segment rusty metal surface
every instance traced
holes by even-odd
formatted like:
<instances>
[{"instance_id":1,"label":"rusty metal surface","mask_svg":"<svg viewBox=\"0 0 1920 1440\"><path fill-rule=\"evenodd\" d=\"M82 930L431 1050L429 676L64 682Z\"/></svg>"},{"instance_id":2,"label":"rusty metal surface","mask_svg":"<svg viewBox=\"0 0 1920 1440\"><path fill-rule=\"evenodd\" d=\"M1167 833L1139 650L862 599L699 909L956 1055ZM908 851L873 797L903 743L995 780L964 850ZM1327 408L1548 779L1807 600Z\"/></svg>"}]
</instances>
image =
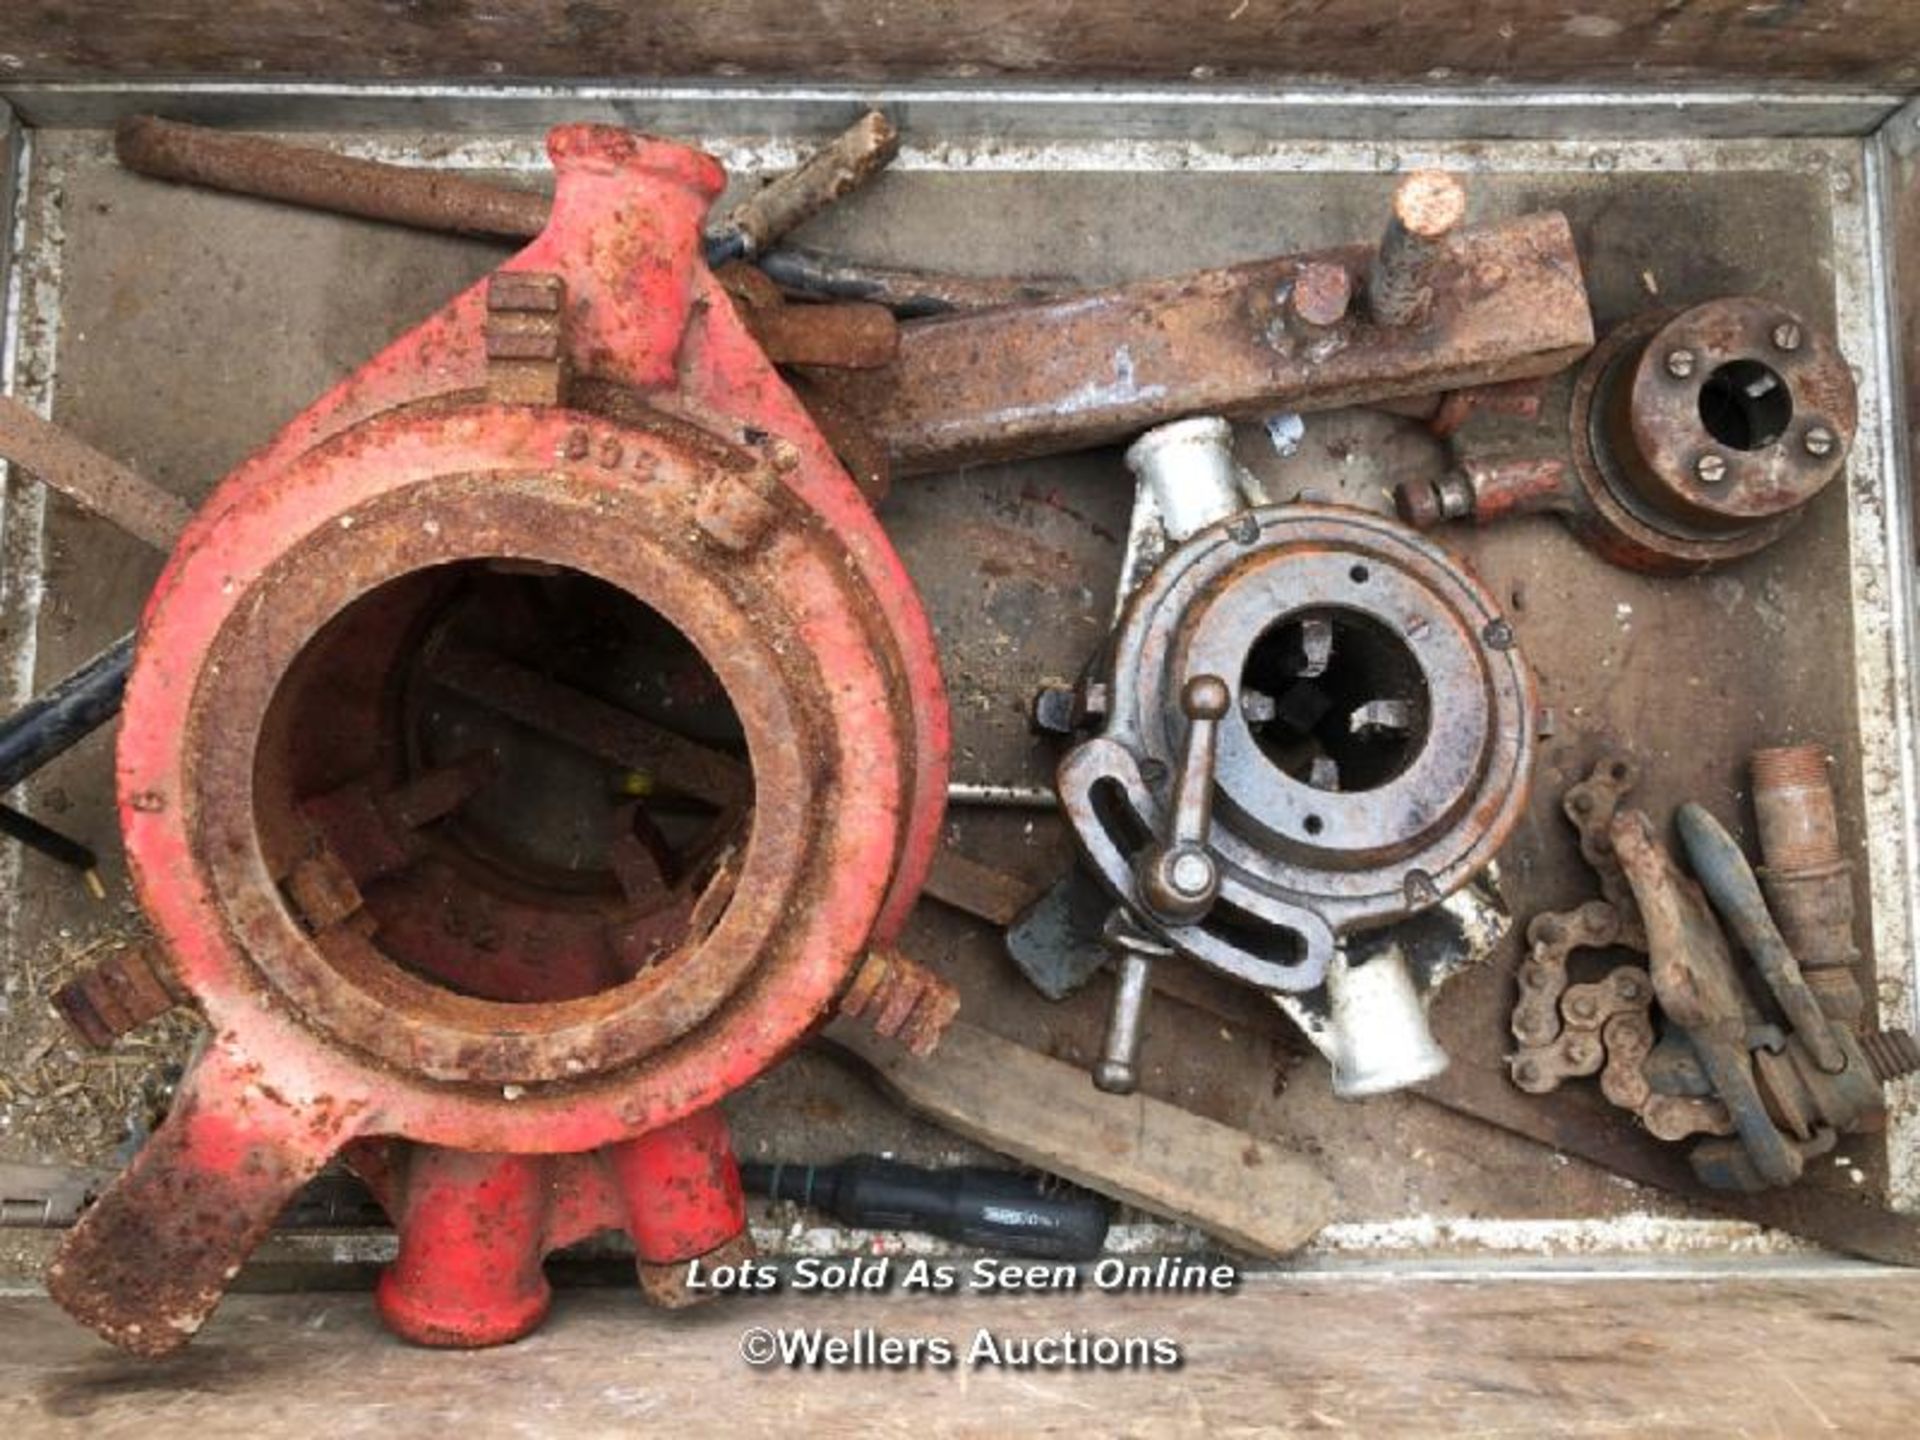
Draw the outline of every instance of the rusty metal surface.
<instances>
[{"instance_id":1,"label":"rusty metal surface","mask_svg":"<svg viewBox=\"0 0 1920 1440\"><path fill-rule=\"evenodd\" d=\"M884 306L860 301L788 304L778 285L758 267L733 263L715 273L758 343L775 364L856 369L878 368L893 360L898 348L898 326L892 312Z\"/></svg>"},{"instance_id":2,"label":"rusty metal surface","mask_svg":"<svg viewBox=\"0 0 1920 1440\"><path fill-rule=\"evenodd\" d=\"M1187 954L1268 989L1311 990L1323 982L1338 938L1425 910L1465 884L1500 850L1525 808L1535 739L1534 688L1499 605L1442 551L1367 511L1301 504L1244 511L1175 549L1130 600L1100 679L1103 703L1088 706L1099 732L1062 759L1058 782L1062 805L1103 884L1157 933ZM1219 716L1218 756L1206 765L1219 794L1211 835L1223 919L1168 914L1142 891L1140 835L1164 840L1179 828L1178 792L1169 800L1170 777L1185 775L1197 722L1183 708L1196 678L1228 677L1236 699ZM1298 937L1292 957L1278 960L1258 936L1266 926Z\"/></svg>"},{"instance_id":3,"label":"rusty metal surface","mask_svg":"<svg viewBox=\"0 0 1920 1440\"><path fill-rule=\"evenodd\" d=\"M489 247L144 183L97 161L91 137L47 134L38 153L76 214L111 214L112 225L73 226L67 244L57 408L63 420L189 497L394 328L498 262ZM1508 852L1506 881L1523 914L1572 902L1588 882L1558 809L1558 785L1583 773L1604 736L1636 737L1662 753L1642 782L1655 806L1684 794L1736 797L1745 746L1828 734L1843 817L1857 817L1860 755L1852 732L1827 730L1851 673L1844 607L1832 599L1846 565L1845 509L1834 486L1776 549L1712 580L1667 582L1605 568L1544 520L1446 536L1500 597L1524 596L1513 621L1561 724L1531 814ZM1511 1129L1562 1137L1570 1159L1541 1165L1534 1144L1413 1100L1335 1109L1293 1037L1166 1004L1150 1033L1144 1085L1259 1133L1298 1142L1339 1127L1352 1146L1324 1154L1353 1218L1392 1224L1404 1214L1502 1219L1675 1213L1656 1192L1612 1181L1575 1153L1593 1154L1640 1178L1685 1159L1651 1141L1596 1093L1566 1089L1545 1101L1519 1094L1484 1047L1511 1007L1506 966L1461 976L1436 1009L1455 1066L1435 1087L1478 1081L1481 1063ZM943 656L959 697L957 773L967 781L1046 782L1054 750L1030 735L1018 698L1044 679L1070 680L1094 646L1126 522L1119 457L1096 452L900 486L883 511L941 628ZM890 171L843 216L817 220L804 239L836 253L1004 275L1035 269L1104 285L1286 249L1310 249L1371 232L1392 182L1371 173L954 173ZM1476 185L1476 210L1496 216L1552 204L1570 214L1603 320L1737 290L1806 298L1829 327L1822 247L1830 202L1820 170L1589 174L1582 168L1489 176ZM977 1153L875 1098L859 1075L805 1051L728 1105L743 1143L826 1157L865 1145L942 1163ZM49 604L40 628L40 674L52 678L123 631L151 577L136 548L62 507L50 522ZM983 1022L1071 1060L1098 1043L1100 986L1083 1001L1037 1007L986 925L924 905L912 928L916 950L964 987ZM116 1078L78 1067L59 1049L36 1069L41 1036L29 1003L4 1022L14 1154L108 1153L119 1134ZM1347 411L1309 416L1299 453L1281 458L1256 426L1240 428L1240 456L1282 494L1378 495L1384 466L1444 465L1419 427ZM18 921L24 952L50 957L92 942L110 915L32 857ZM74 754L32 787L38 813L63 813L96 841L117 894L120 868L105 788L111 758L99 742ZM1058 871L1069 843L1045 815L963 812L950 821L966 850L1038 880ZM1847 1148L1863 1182L1837 1167L1804 1181L1817 1195L1785 1194L1806 1221L1868 1208L1880 1182L1877 1142L1863 1138ZM128 310L117 277L138 262L178 278L171 300ZM1722 751L1688 745L1704 704L1727 729ZM1788 146L1763 163L1801 167L1805 153ZM1669 1234L1639 1222L1600 1235ZM131 392L120 382L130 362L148 378ZM259 253L287 255L287 266L262 273ZM143 1072L129 1051L112 1076ZM305 317L289 336L274 328L288 314ZM83 1093L44 1098L79 1080Z\"/></svg>"},{"instance_id":4,"label":"rusty metal surface","mask_svg":"<svg viewBox=\"0 0 1920 1440\"><path fill-rule=\"evenodd\" d=\"M1711 300L1683 310L1654 309L1609 331L1582 368L1565 411L1565 435L1540 434L1531 454L1477 454L1471 431L1461 436L1461 459L1450 474L1404 479L1394 489L1401 515L1423 530L1457 519L1483 526L1516 514L1556 512L1596 551L1616 564L1653 573L1684 574L1737 560L1778 541L1810 501L1844 470L1858 418L1853 374L1830 336L1778 301L1736 297ZM1451 437L1472 414L1460 397L1449 397L1436 414L1436 433ZM1541 397L1519 391L1486 407L1530 419L1538 415Z\"/></svg>"},{"instance_id":5,"label":"rusty metal surface","mask_svg":"<svg viewBox=\"0 0 1920 1440\"><path fill-rule=\"evenodd\" d=\"M1742 557L1776 541L1809 500L1843 469L1855 426L1855 388L1845 361L1825 333L1775 301L1727 299L1708 302L1677 314L1654 312L1610 333L1589 359L1575 388L1569 426L1578 491L1568 517L1587 541L1614 562L1662 573L1685 573ZM1783 385L1789 398L1776 422L1740 419L1746 438L1727 444L1707 423L1703 402L1709 387L1737 368L1752 370L1755 384ZM1774 338L1789 330L1796 338L1789 349Z\"/></svg>"},{"instance_id":6,"label":"rusty metal surface","mask_svg":"<svg viewBox=\"0 0 1920 1440\"><path fill-rule=\"evenodd\" d=\"M1392 328L1345 314L1332 326L1313 323L1295 310L1291 298L1305 270L1317 314L1326 265L1362 273L1374 253L1361 247L1302 255L1073 296L1056 301L915 322L903 328L899 359L882 370L821 380L887 444L897 473L910 474L1099 445L1188 414L1261 415L1277 410L1309 411L1553 373L1586 351L1594 336L1578 260L1563 216L1543 214L1461 231L1424 283L1433 300L1420 322Z\"/></svg>"},{"instance_id":7,"label":"rusty metal surface","mask_svg":"<svg viewBox=\"0 0 1920 1440\"><path fill-rule=\"evenodd\" d=\"M150 943L132 942L94 960L89 967L54 993L52 1001L68 1024L91 1046L105 1048L118 1038L173 1008L186 998L160 951Z\"/></svg>"},{"instance_id":8,"label":"rusty metal surface","mask_svg":"<svg viewBox=\"0 0 1920 1440\"><path fill-rule=\"evenodd\" d=\"M552 203L550 197L442 172L408 169L247 135L141 116L123 121L114 140L121 163L142 174L303 206L423 228L512 239L529 239L545 228Z\"/></svg>"},{"instance_id":9,"label":"rusty metal surface","mask_svg":"<svg viewBox=\"0 0 1920 1440\"><path fill-rule=\"evenodd\" d=\"M17 399L0 395L0 457L162 553L171 549L191 517L191 510L177 499L61 428L41 418Z\"/></svg>"},{"instance_id":10,"label":"rusty metal surface","mask_svg":"<svg viewBox=\"0 0 1920 1440\"><path fill-rule=\"evenodd\" d=\"M773 179L727 214L721 233L739 235L746 255L758 254L772 240L786 234L864 184L891 162L900 146L900 134L887 116L872 110L829 143L812 154L798 167Z\"/></svg>"},{"instance_id":11,"label":"rusty metal surface","mask_svg":"<svg viewBox=\"0 0 1920 1440\"><path fill-rule=\"evenodd\" d=\"M804 298L864 301L880 304L901 318L921 318L960 311L981 310L1058 298L1081 287L1066 278L1024 275L1004 278L942 273L852 260L796 247L784 247L761 256L760 269L791 295Z\"/></svg>"},{"instance_id":12,"label":"rusty metal surface","mask_svg":"<svg viewBox=\"0 0 1920 1440\"><path fill-rule=\"evenodd\" d=\"M1760 748L1751 754L1752 797L1767 905L1827 1015L1854 1026L1866 1015L1866 1000L1856 974L1861 958L1856 939L1851 866L1842 852L1828 756L1823 745Z\"/></svg>"},{"instance_id":13,"label":"rusty metal surface","mask_svg":"<svg viewBox=\"0 0 1920 1440\"><path fill-rule=\"evenodd\" d=\"M1466 189L1458 177L1441 171L1419 171L1403 179L1396 188L1390 218L1367 277L1367 304L1373 319L1383 326L1402 327L1424 319L1433 305L1436 271L1445 258L1444 238L1462 223L1466 212Z\"/></svg>"},{"instance_id":14,"label":"rusty metal surface","mask_svg":"<svg viewBox=\"0 0 1920 1440\"><path fill-rule=\"evenodd\" d=\"M129 1349L159 1354L191 1336L294 1186L343 1147L374 1135L401 1251L379 1289L389 1323L421 1344L498 1344L539 1323L545 1251L598 1228L624 1228L647 1263L683 1261L737 1235L745 1222L729 1140L712 1102L769 1066L822 1016L867 948L890 941L926 869L945 792L946 713L925 619L874 519L701 264L699 221L722 185L718 165L697 151L599 127L562 127L548 141L560 180L552 225L525 251L352 375L225 481L176 552L148 610L121 731L122 830L156 942L218 1036L133 1170L106 1192L64 1243L49 1285L75 1315ZM528 747L444 717L464 685L540 736L624 769L595 777L614 822L603 867L542 864L483 823L487 790L525 762ZM516 662L599 677L672 640L695 670L661 704L719 704L745 760L514 667ZM902 961L862 986L880 1029L924 1050L958 1003L952 988ZM717 814L688 828L664 800L691 795ZM178 1202L195 1185L223 1200L212 1219ZM510 651L503 661L459 648L475 633Z\"/></svg>"},{"instance_id":15,"label":"rusty metal surface","mask_svg":"<svg viewBox=\"0 0 1920 1440\"><path fill-rule=\"evenodd\" d=\"M1521 1048L1508 1058L1515 1085L1531 1095L1547 1095L1569 1078L1599 1074L1606 1100L1634 1114L1655 1138L1669 1142L1705 1135L1688 1153L1696 1178L1714 1190L1756 1191L1793 1185L1846 1134L1877 1129L1884 1109L1881 1085L1920 1066L1920 1049L1904 1031L1873 1032L1822 1008L1776 929L1740 847L1707 810L1690 802L1677 812L1677 827L1698 882L1681 869L1644 812L1621 808L1638 772L1623 756L1603 757L1585 782L1570 789L1563 804L1606 896L1573 910L1535 916L1511 1025ZM1645 953L1646 963L1619 965L1596 983L1571 984L1570 961L1576 951ZM1824 756L1805 746L1771 782L1796 777L1824 782ZM1736 968L1723 917L1762 983L1750 988ZM1781 1023L1773 1022L1755 994L1770 996Z\"/></svg>"},{"instance_id":16,"label":"rusty metal surface","mask_svg":"<svg viewBox=\"0 0 1920 1440\"><path fill-rule=\"evenodd\" d=\"M863 1020L881 1037L897 1040L911 1054L921 1058L936 1051L942 1034L958 1013L962 996L950 982L895 947L876 947L864 957L839 1001L839 1014L851 1020Z\"/></svg>"}]
</instances>

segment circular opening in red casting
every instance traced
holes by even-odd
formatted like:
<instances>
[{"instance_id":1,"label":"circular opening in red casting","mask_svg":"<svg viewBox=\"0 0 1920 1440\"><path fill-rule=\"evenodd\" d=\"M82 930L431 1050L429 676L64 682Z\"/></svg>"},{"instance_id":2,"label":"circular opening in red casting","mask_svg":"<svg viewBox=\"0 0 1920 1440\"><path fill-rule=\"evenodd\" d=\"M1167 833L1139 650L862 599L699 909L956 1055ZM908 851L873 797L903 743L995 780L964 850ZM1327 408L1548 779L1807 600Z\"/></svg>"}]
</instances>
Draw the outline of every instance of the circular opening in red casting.
<instances>
[{"instance_id":1,"label":"circular opening in red casting","mask_svg":"<svg viewBox=\"0 0 1920 1440\"><path fill-rule=\"evenodd\" d=\"M513 1004L577 1000L622 985L719 922L737 872L753 801L752 771L739 718L715 672L685 635L633 595L587 574L546 564L503 560L449 563L384 583L336 616L302 651L273 697L255 767L256 826L291 910L327 954L325 930L357 926L392 964L456 994ZM343 915L327 876L350 875L362 906Z\"/></svg>"}]
</instances>

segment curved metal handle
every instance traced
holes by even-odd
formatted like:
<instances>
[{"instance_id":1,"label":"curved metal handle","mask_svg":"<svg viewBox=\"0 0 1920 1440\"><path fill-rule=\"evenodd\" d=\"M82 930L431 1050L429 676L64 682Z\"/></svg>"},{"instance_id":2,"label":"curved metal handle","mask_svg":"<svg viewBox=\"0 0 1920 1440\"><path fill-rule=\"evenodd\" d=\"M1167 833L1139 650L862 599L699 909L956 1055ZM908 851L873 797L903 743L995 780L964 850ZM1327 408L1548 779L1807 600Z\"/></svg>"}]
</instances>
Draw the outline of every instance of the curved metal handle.
<instances>
[{"instance_id":1,"label":"curved metal handle","mask_svg":"<svg viewBox=\"0 0 1920 1440\"><path fill-rule=\"evenodd\" d=\"M1701 885L1759 971L1791 1025L1821 1071L1834 1075L1846 1069L1846 1055L1832 1032L1832 1026L1806 982L1797 961L1768 910L1750 863L1716 817L1695 803L1681 806L1675 819L1687 856Z\"/></svg>"},{"instance_id":2,"label":"curved metal handle","mask_svg":"<svg viewBox=\"0 0 1920 1440\"><path fill-rule=\"evenodd\" d=\"M1218 865L1206 847L1210 829L1218 728L1231 703L1231 688L1218 676L1200 675L1186 681L1180 702L1189 722L1187 741L1175 787L1167 839L1143 854L1137 872L1142 902L1155 917L1169 924L1189 924L1209 912L1220 891Z\"/></svg>"}]
</instances>

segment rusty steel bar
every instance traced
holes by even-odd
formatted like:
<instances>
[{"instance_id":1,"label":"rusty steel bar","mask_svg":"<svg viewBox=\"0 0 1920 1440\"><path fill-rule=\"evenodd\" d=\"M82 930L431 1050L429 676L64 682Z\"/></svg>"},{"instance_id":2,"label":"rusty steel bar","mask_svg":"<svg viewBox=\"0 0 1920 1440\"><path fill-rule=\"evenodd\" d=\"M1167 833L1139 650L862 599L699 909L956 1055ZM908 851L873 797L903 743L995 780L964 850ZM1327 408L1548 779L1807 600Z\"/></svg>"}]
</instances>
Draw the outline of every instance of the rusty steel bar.
<instances>
[{"instance_id":1,"label":"rusty steel bar","mask_svg":"<svg viewBox=\"0 0 1920 1440\"><path fill-rule=\"evenodd\" d=\"M902 318L918 318L1055 299L1084 288L1062 277L966 277L853 261L798 248L784 247L761 256L760 268L788 294L812 298L869 301L881 304Z\"/></svg>"},{"instance_id":2,"label":"rusty steel bar","mask_svg":"<svg viewBox=\"0 0 1920 1440\"><path fill-rule=\"evenodd\" d=\"M124 167L149 176L418 228L518 240L532 239L546 227L552 205L549 195L451 174L338 155L330 151L145 116L123 119L115 135L116 154ZM792 171L781 175L741 203L706 241L709 264L749 257L865 182L891 161L898 148L899 134L884 116L871 112Z\"/></svg>"},{"instance_id":3,"label":"rusty steel bar","mask_svg":"<svg viewBox=\"0 0 1920 1440\"><path fill-rule=\"evenodd\" d=\"M17 400L0 395L0 458L25 470L42 483L68 496L81 506L162 552L170 552L193 513L184 502L48 421Z\"/></svg>"},{"instance_id":4,"label":"rusty steel bar","mask_svg":"<svg viewBox=\"0 0 1920 1440\"><path fill-rule=\"evenodd\" d=\"M927 473L966 464L1026 458L1109 443L1187 414L1257 417L1278 409L1319 410L1554 373L1593 344L1592 322L1572 235L1563 215L1542 213L1456 233L1428 279L1432 301L1424 320L1399 327L1381 326L1356 310L1325 326L1301 316L1294 299L1302 274L1332 264L1363 275L1373 259L1368 247L1349 247L905 325L895 363L877 370L819 377L822 386L888 446L895 474Z\"/></svg>"},{"instance_id":5,"label":"rusty steel bar","mask_svg":"<svg viewBox=\"0 0 1920 1440\"><path fill-rule=\"evenodd\" d=\"M885 169L899 151L900 133L882 113L873 110L794 169L774 179L730 212L719 234L708 236L709 264L715 260L715 246L723 246L725 258L749 258L761 252L770 241L795 229Z\"/></svg>"},{"instance_id":6,"label":"rusty steel bar","mask_svg":"<svg viewBox=\"0 0 1920 1440\"><path fill-rule=\"evenodd\" d=\"M446 650L434 654L427 673L449 690L609 762L645 772L660 786L724 808L746 802L751 792L751 773L744 760L680 736L629 712L505 659L470 651Z\"/></svg>"},{"instance_id":7,"label":"rusty steel bar","mask_svg":"<svg viewBox=\"0 0 1920 1440\"><path fill-rule=\"evenodd\" d=\"M547 195L436 172L337 155L328 151L144 116L123 119L115 135L116 154L123 165L140 174L345 214L429 229L514 239L531 239L545 227L552 201Z\"/></svg>"}]
</instances>

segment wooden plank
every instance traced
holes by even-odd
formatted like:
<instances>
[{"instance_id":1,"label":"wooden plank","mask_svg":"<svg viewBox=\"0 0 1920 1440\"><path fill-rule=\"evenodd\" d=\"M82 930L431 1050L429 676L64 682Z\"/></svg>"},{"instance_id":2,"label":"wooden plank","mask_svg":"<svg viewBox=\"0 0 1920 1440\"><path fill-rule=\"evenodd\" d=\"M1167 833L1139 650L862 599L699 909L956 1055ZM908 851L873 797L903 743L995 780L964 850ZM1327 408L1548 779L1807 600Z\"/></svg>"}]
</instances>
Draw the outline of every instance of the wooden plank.
<instances>
[{"instance_id":1,"label":"wooden plank","mask_svg":"<svg viewBox=\"0 0 1920 1440\"><path fill-rule=\"evenodd\" d=\"M28 2L11 5L0 23L0 73L14 79L200 75L310 79L624 79L647 76L865 80L931 78L1082 78L1177 81L1313 77L1358 81L1651 81L1733 79L1911 87L1920 50L1920 9L1903 0L1860 0L1848 5L1755 4L1742 0L1512 0L1493 15L1473 0L1311 0L1143 5L1124 0L1037 4L1032 0L983 0L962 10L910 0L673 0L638 6L615 0L447 0L403 8L382 0L234 0L180 23L180 6L167 0L74 0L58 5Z\"/></svg>"},{"instance_id":2,"label":"wooden plank","mask_svg":"<svg viewBox=\"0 0 1920 1440\"><path fill-rule=\"evenodd\" d=\"M949 1026L936 1053L920 1060L856 1024L840 1019L828 1026L825 1038L871 1065L881 1083L915 1112L985 1146L1142 1209L1199 1227L1236 1248L1261 1256L1283 1256L1305 1244L1333 1217L1336 1194L1317 1166L1279 1146L1145 1095L1115 1096L1095 1090L1088 1073L960 1020Z\"/></svg>"},{"instance_id":3,"label":"wooden plank","mask_svg":"<svg viewBox=\"0 0 1920 1440\"><path fill-rule=\"evenodd\" d=\"M543 1331L518 1345L460 1355L405 1346L381 1331L367 1294L235 1296L187 1351L161 1363L112 1352L41 1299L0 1298L0 1421L12 1435L43 1437L343 1437L645 1434L721 1413L729 1434L838 1433L882 1436L1331 1434L1353 1436L1897 1435L1911 1433L1920 1387L1912 1337L1920 1327L1920 1280L1897 1275L1800 1275L1779 1279L1384 1280L1320 1276L1275 1284L1250 1278L1233 1295L1060 1292L956 1296L775 1294L725 1298L696 1313L663 1318L628 1291L562 1292ZM1170 1337L1181 1348L1180 1370L989 1366L750 1369L738 1354L742 1334L751 1328L945 1337L964 1358L980 1330L1008 1339L1075 1334Z\"/></svg>"}]
</instances>

